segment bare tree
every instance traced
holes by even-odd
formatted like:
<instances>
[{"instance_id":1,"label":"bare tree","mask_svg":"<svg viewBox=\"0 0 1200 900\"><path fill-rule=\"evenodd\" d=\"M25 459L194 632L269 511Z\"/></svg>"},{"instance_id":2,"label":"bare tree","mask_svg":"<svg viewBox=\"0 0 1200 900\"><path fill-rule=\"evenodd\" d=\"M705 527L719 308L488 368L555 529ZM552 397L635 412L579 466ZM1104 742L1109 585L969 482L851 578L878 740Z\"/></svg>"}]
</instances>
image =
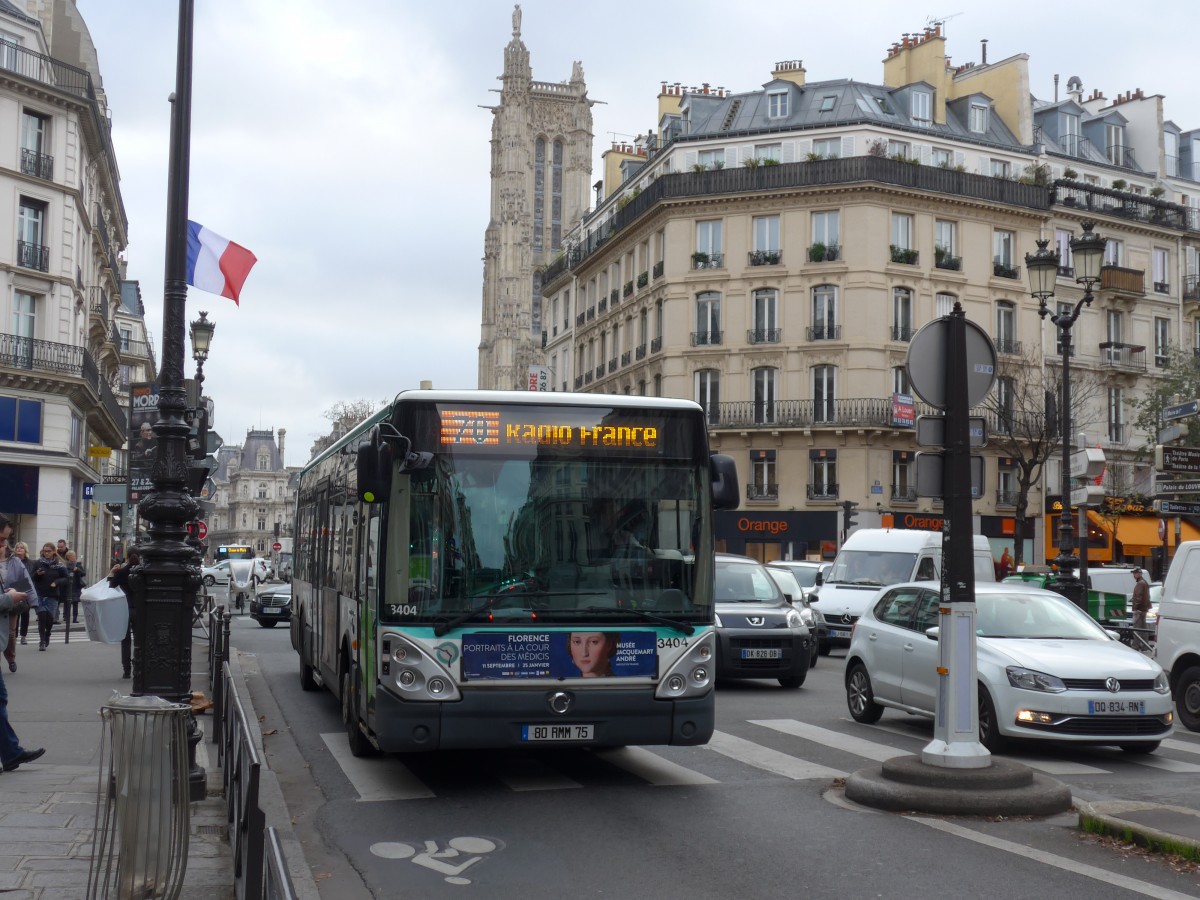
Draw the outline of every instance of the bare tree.
<instances>
[{"instance_id":1,"label":"bare tree","mask_svg":"<svg viewBox=\"0 0 1200 900\"><path fill-rule=\"evenodd\" d=\"M375 402L364 399L353 401L339 401L321 414L332 424L330 432L314 441L310 449L310 459L316 456L348 432L359 423L371 415L384 405L383 401Z\"/></svg>"},{"instance_id":2,"label":"bare tree","mask_svg":"<svg viewBox=\"0 0 1200 900\"><path fill-rule=\"evenodd\" d=\"M989 419L989 444L1013 460L1016 478L1014 546L1014 569L1022 564L1029 493L1041 478L1045 462L1061 451L1061 425L1056 412L1061 401L1061 367L1054 358L1043 357L1040 346L1034 346L1021 353L1001 355L997 382L983 404ZM1075 425L1085 420L1084 413L1092 404L1100 390L1100 381L1093 371L1073 368L1071 372L1071 420Z\"/></svg>"},{"instance_id":3,"label":"bare tree","mask_svg":"<svg viewBox=\"0 0 1200 900\"><path fill-rule=\"evenodd\" d=\"M1163 411L1169 406L1200 398L1200 360L1191 349L1172 348L1169 354L1167 366L1162 370L1162 377L1154 379L1148 390L1138 399L1132 401L1132 405L1139 411L1133 426L1146 435L1146 449L1152 449L1158 442L1159 431L1168 423L1162 419ZM1183 428L1184 443L1195 447L1200 441L1200 417L1193 416L1174 422Z\"/></svg>"}]
</instances>

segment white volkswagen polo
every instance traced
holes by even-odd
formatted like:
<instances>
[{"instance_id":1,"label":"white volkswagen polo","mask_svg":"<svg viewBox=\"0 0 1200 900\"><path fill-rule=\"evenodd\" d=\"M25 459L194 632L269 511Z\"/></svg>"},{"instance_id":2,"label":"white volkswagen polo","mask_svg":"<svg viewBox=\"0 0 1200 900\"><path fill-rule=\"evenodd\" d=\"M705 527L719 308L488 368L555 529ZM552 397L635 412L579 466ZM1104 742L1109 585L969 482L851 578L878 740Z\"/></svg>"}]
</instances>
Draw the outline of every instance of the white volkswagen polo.
<instances>
[{"instance_id":1,"label":"white volkswagen polo","mask_svg":"<svg viewBox=\"0 0 1200 900\"><path fill-rule=\"evenodd\" d=\"M1174 728L1170 691L1164 672L1155 661L1120 643L1089 616L1057 593L1014 582L976 586L980 742L996 752L1012 737L1117 745L1128 752L1151 753ZM886 707L932 718L937 694L939 584L934 581L894 585L883 589L856 624L847 656L845 680L849 710L856 722L876 723Z\"/></svg>"}]
</instances>

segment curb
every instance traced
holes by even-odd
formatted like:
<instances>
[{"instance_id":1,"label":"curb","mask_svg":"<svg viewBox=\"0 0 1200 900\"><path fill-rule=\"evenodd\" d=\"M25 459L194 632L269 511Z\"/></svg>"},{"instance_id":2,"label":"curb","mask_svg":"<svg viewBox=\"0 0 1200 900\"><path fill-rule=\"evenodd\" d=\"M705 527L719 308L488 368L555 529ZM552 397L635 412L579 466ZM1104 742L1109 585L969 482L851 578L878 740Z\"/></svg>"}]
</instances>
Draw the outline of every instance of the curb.
<instances>
[{"instance_id":1,"label":"curb","mask_svg":"<svg viewBox=\"0 0 1200 900\"><path fill-rule=\"evenodd\" d=\"M1200 812L1189 808L1138 801L1111 801L1090 803L1076 799L1079 827L1084 832L1113 836L1152 851L1176 855L1192 861L1200 861L1200 837L1192 837L1169 831L1144 820L1158 817L1186 821L1200 834Z\"/></svg>"}]
</instances>

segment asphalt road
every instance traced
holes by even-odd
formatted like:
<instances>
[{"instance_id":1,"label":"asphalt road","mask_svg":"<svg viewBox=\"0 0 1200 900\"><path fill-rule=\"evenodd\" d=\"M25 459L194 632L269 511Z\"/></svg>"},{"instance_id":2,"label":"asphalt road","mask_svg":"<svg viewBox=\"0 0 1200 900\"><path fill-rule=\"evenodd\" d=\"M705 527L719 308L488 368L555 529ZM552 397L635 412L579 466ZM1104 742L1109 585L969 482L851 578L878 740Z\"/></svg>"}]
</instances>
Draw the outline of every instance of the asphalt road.
<instances>
[{"instance_id":1,"label":"asphalt road","mask_svg":"<svg viewBox=\"0 0 1200 900\"><path fill-rule=\"evenodd\" d=\"M917 898L990 895L998 898L1091 897L1191 897L1200 895L1200 874L1176 871L1165 859L1122 853L1078 833L1074 815L1038 820L988 820L892 815L855 807L842 799L837 778L896 754L917 752L933 735L929 722L889 711L876 727L854 724L845 708L840 656L822 658L802 689L787 691L772 682L729 683L718 687L718 733L707 748L651 747L602 752L579 750L468 752L358 760L350 757L333 695L300 691L297 661L284 628L264 630L241 616L234 621L233 644L254 659L243 660L271 766L278 773L295 825L325 900L381 900L475 896L480 898L651 897L662 900L728 897ZM1181 730L1152 757L1130 757L1115 749L1023 746L1008 755L1066 783L1080 800L1154 799L1200 809L1200 736Z\"/></svg>"}]
</instances>

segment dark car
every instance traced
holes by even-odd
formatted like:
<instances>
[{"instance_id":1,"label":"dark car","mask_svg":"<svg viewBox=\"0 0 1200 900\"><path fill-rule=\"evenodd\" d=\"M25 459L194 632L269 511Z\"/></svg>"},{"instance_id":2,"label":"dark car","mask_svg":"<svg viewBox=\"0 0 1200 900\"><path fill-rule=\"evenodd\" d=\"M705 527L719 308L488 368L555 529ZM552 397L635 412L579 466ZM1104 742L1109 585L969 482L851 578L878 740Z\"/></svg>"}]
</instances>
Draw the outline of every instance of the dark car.
<instances>
[{"instance_id":1,"label":"dark car","mask_svg":"<svg viewBox=\"0 0 1200 900\"><path fill-rule=\"evenodd\" d=\"M264 585L251 597L249 615L263 627L273 627L278 622L290 622L292 606L291 585L286 583Z\"/></svg>"},{"instance_id":2,"label":"dark car","mask_svg":"<svg viewBox=\"0 0 1200 900\"><path fill-rule=\"evenodd\" d=\"M753 559L726 554L717 554L714 592L718 645L716 675L718 679L747 678L777 679L784 688L800 688L808 673L813 637L798 611L789 603L764 566Z\"/></svg>"}]
</instances>

